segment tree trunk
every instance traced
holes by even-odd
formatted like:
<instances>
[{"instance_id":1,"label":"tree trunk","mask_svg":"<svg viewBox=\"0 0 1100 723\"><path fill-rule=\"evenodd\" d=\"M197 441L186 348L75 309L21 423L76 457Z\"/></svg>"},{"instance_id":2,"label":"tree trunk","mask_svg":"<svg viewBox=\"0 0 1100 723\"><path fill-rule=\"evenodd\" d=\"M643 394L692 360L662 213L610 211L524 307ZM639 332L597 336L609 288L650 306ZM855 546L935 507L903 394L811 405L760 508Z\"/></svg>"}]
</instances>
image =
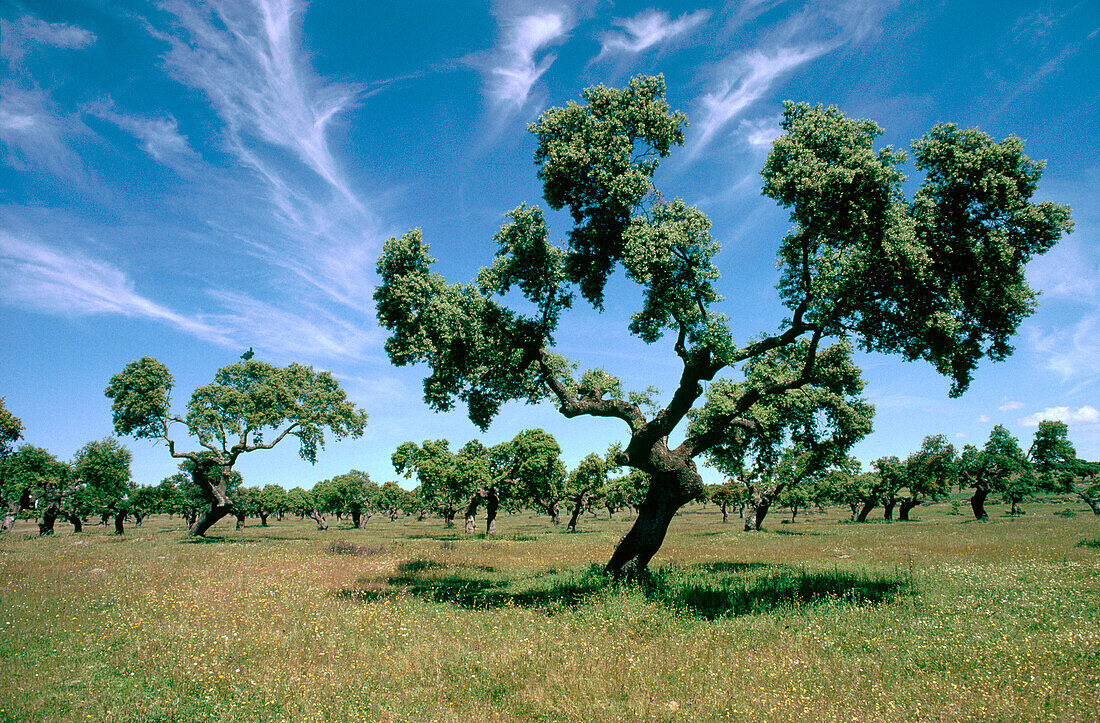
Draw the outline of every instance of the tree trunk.
<instances>
[{"instance_id":1,"label":"tree trunk","mask_svg":"<svg viewBox=\"0 0 1100 723\"><path fill-rule=\"evenodd\" d=\"M135 522L135 526L140 527L147 514L136 511L132 512Z\"/></svg>"},{"instance_id":2,"label":"tree trunk","mask_svg":"<svg viewBox=\"0 0 1100 723\"><path fill-rule=\"evenodd\" d=\"M21 508L21 504L19 500L7 500L6 507L2 522L0 522L0 533L10 532L13 527L17 516Z\"/></svg>"},{"instance_id":3,"label":"tree trunk","mask_svg":"<svg viewBox=\"0 0 1100 723\"><path fill-rule=\"evenodd\" d=\"M480 505L481 497L479 493L475 491L470 500L466 508L465 515L465 534L474 534L476 531L476 517L478 506Z\"/></svg>"},{"instance_id":4,"label":"tree trunk","mask_svg":"<svg viewBox=\"0 0 1100 723\"><path fill-rule=\"evenodd\" d=\"M1013 499L1012 498L1011 503L1010 516L1017 516L1021 514L1019 506L1019 500Z\"/></svg>"},{"instance_id":5,"label":"tree trunk","mask_svg":"<svg viewBox=\"0 0 1100 723\"><path fill-rule=\"evenodd\" d=\"M361 508L358 506L352 506L351 513L354 529L362 529L362 519Z\"/></svg>"},{"instance_id":6,"label":"tree trunk","mask_svg":"<svg viewBox=\"0 0 1100 723\"><path fill-rule=\"evenodd\" d=\"M1095 515L1100 516L1100 498L1091 497L1082 492L1077 492L1078 496L1090 506Z\"/></svg>"},{"instance_id":7,"label":"tree trunk","mask_svg":"<svg viewBox=\"0 0 1100 723\"><path fill-rule=\"evenodd\" d=\"M126 512L116 512L114 515L114 521L115 533L118 535L123 535L125 531L124 524L127 514Z\"/></svg>"},{"instance_id":8,"label":"tree trunk","mask_svg":"<svg viewBox=\"0 0 1100 723\"><path fill-rule=\"evenodd\" d=\"M851 511L850 520L852 522L856 521L857 515L859 510L859 506L855 503L849 502L848 505Z\"/></svg>"},{"instance_id":9,"label":"tree trunk","mask_svg":"<svg viewBox=\"0 0 1100 723\"><path fill-rule=\"evenodd\" d=\"M722 515L722 523L727 524L729 520L729 516L726 503L721 503L720 508Z\"/></svg>"},{"instance_id":10,"label":"tree trunk","mask_svg":"<svg viewBox=\"0 0 1100 723\"><path fill-rule=\"evenodd\" d=\"M235 530L242 530L245 526L246 515L245 512L239 509L235 509L234 514L236 518L236 523Z\"/></svg>"},{"instance_id":11,"label":"tree trunk","mask_svg":"<svg viewBox=\"0 0 1100 723\"><path fill-rule=\"evenodd\" d=\"M785 485L781 483L769 492L762 492L753 488L749 489L751 497L747 502L748 513L744 519L744 531L760 531L764 520L774 500L782 491Z\"/></svg>"},{"instance_id":12,"label":"tree trunk","mask_svg":"<svg viewBox=\"0 0 1100 723\"><path fill-rule=\"evenodd\" d=\"M269 526L267 521L270 513L260 511L258 514L261 520L261 526Z\"/></svg>"},{"instance_id":13,"label":"tree trunk","mask_svg":"<svg viewBox=\"0 0 1100 723\"><path fill-rule=\"evenodd\" d=\"M495 486L491 486L485 491L486 509L486 535L494 535L496 530L495 522L499 505L499 498Z\"/></svg>"},{"instance_id":14,"label":"tree trunk","mask_svg":"<svg viewBox=\"0 0 1100 723\"><path fill-rule=\"evenodd\" d=\"M193 464L191 471L192 479L203 493L209 505L205 511L195 519L188 532L189 537L203 536L217 522L231 511L233 506L232 501L228 498L225 477L231 469L218 464L209 458L205 458Z\"/></svg>"},{"instance_id":15,"label":"tree trunk","mask_svg":"<svg viewBox=\"0 0 1100 723\"><path fill-rule=\"evenodd\" d=\"M48 536L54 534L54 525L58 516L58 510L56 506L51 505L44 510L41 521L39 523L39 536Z\"/></svg>"},{"instance_id":16,"label":"tree trunk","mask_svg":"<svg viewBox=\"0 0 1100 723\"><path fill-rule=\"evenodd\" d=\"M589 496L587 492L575 496L573 501L574 503L571 518L567 526L568 531L572 532L576 532L576 528L578 520L583 511Z\"/></svg>"},{"instance_id":17,"label":"tree trunk","mask_svg":"<svg viewBox=\"0 0 1100 723\"><path fill-rule=\"evenodd\" d=\"M441 513L444 519L445 527L451 529L454 525L454 519L457 513L457 509L452 505L448 505L442 508Z\"/></svg>"},{"instance_id":18,"label":"tree trunk","mask_svg":"<svg viewBox=\"0 0 1100 723\"><path fill-rule=\"evenodd\" d=\"M100 525L105 526L111 517L111 513L107 512L103 512L100 516Z\"/></svg>"},{"instance_id":19,"label":"tree trunk","mask_svg":"<svg viewBox=\"0 0 1100 723\"><path fill-rule=\"evenodd\" d=\"M909 512L915 507L921 504L921 500L909 498L901 501L900 505L899 520L902 521L910 521Z\"/></svg>"},{"instance_id":20,"label":"tree trunk","mask_svg":"<svg viewBox=\"0 0 1100 723\"><path fill-rule=\"evenodd\" d=\"M66 518L74 527L73 533L82 533L83 522L79 515L69 513L65 513Z\"/></svg>"},{"instance_id":21,"label":"tree trunk","mask_svg":"<svg viewBox=\"0 0 1100 723\"><path fill-rule=\"evenodd\" d=\"M605 568L605 572L617 579L636 579L645 575L649 562L662 545L670 522L681 507L699 496L703 490L702 480L692 460L688 459L679 469L666 471L644 470L650 473L651 481L634 523L631 528L619 543L613 555Z\"/></svg>"},{"instance_id":22,"label":"tree trunk","mask_svg":"<svg viewBox=\"0 0 1100 723\"><path fill-rule=\"evenodd\" d=\"M856 522L862 523L866 521L869 514L877 505L877 501L871 498L869 498L864 500L859 513L856 517Z\"/></svg>"},{"instance_id":23,"label":"tree trunk","mask_svg":"<svg viewBox=\"0 0 1100 723\"><path fill-rule=\"evenodd\" d=\"M988 490L981 488L976 488L974 494L970 500L974 516L976 520L987 520L988 516L984 508L984 503L988 495Z\"/></svg>"},{"instance_id":24,"label":"tree trunk","mask_svg":"<svg viewBox=\"0 0 1100 723\"><path fill-rule=\"evenodd\" d=\"M316 509L314 509L308 512L308 517L312 519L316 522L318 531L326 531L328 527L327 518Z\"/></svg>"},{"instance_id":25,"label":"tree trunk","mask_svg":"<svg viewBox=\"0 0 1100 723\"><path fill-rule=\"evenodd\" d=\"M896 499L892 495L883 501L884 512L884 519L887 521L893 521L893 512L894 508L897 503Z\"/></svg>"},{"instance_id":26,"label":"tree trunk","mask_svg":"<svg viewBox=\"0 0 1100 723\"><path fill-rule=\"evenodd\" d=\"M549 502L547 506L547 512L551 519L554 525L560 525L561 520L560 518L559 501L555 499Z\"/></svg>"}]
</instances>

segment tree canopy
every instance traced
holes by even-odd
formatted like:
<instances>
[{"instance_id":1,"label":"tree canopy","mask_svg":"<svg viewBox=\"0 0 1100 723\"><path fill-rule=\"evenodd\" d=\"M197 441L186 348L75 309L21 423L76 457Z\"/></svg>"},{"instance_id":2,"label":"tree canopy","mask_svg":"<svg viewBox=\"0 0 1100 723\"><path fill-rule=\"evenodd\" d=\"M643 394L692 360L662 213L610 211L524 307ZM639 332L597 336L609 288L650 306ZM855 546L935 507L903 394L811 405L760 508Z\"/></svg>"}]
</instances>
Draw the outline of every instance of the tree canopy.
<instances>
[{"instance_id":1,"label":"tree canopy","mask_svg":"<svg viewBox=\"0 0 1100 723\"><path fill-rule=\"evenodd\" d=\"M505 402L552 400L566 417L589 415L620 419L631 434L616 461L650 474L650 488L634 529L624 538L607 568L615 576L642 571L659 547L674 511L703 491L694 460L740 433L772 434L773 409L788 406L808 389L852 385L859 375L849 355L853 346L927 361L951 380L951 395L964 393L980 358L1003 359L1013 350L1009 340L1036 303L1023 271L1028 260L1048 250L1071 226L1068 207L1033 200L1043 165L1026 157L1019 138L996 141L980 131L941 123L911 145L915 164L924 179L911 199L903 192L905 152L873 146L881 130L873 121L849 119L836 108L786 103L779 135L763 167L763 193L790 211L792 229L778 244L779 294L789 313L778 328L738 342L723 311L715 256L720 250L704 214L681 199L667 200L651 184L660 159L682 143L686 117L665 103L663 77L636 77L622 90L600 86L584 91L585 103L547 110L529 129L536 138L535 161L549 207L568 210L573 224L562 243L553 243L542 210L522 203L496 235L497 257L471 284L449 283L431 270L434 261L418 229L387 240L377 266L381 282L375 294L379 321L390 333L385 349L396 365L427 363L424 400L437 411L463 402L473 423L485 429ZM630 332L650 344L671 333L683 370L677 387L655 412L602 368L576 373L576 365L555 351L555 334L576 293L601 310L608 277L619 266L642 291L642 304L629 321ZM667 439L706 394L683 441L670 449ZM514 288L525 298L521 309L507 306L503 297Z\"/></svg>"}]
</instances>

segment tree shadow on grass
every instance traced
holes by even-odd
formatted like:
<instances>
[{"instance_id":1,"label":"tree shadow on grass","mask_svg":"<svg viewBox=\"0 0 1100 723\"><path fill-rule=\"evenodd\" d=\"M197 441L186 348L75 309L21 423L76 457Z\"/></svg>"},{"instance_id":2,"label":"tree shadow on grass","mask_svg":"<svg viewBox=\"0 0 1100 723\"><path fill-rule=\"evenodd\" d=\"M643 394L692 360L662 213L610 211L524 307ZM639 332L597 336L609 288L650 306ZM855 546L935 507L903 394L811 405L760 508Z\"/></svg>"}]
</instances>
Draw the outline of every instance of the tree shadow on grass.
<instances>
[{"instance_id":1,"label":"tree shadow on grass","mask_svg":"<svg viewBox=\"0 0 1100 723\"><path fill-rule=\"evenodd\" d=\"M881 574L864 571L808 571L784 565L726 562L658 568L636 583L618 583L609 578L597 564L585 569L509 575L491 568L448 564L427 560L411 560L399 566L394 575L383 578L361 578L356 585L337 591L337 598L367 602L402 595L474 609L513 607L535 608L551 613L583 604L597 598L635 592L655 603L696 618L713 619L800 608L829 602L859 605L885 603L916 590L908 573Z\"/></svg>"}]
</instances>

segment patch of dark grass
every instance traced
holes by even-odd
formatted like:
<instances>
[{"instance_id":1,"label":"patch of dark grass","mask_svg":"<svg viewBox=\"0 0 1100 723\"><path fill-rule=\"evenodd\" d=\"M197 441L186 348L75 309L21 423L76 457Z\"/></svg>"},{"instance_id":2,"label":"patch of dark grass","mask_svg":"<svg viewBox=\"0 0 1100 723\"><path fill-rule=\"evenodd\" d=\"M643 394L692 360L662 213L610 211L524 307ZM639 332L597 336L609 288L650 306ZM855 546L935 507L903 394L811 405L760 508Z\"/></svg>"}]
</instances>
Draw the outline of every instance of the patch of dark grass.
<instances>
[{"instance_id":1,"label":"patch of dark grass","mask_svg":"<svg viewBox=\"0 0 1100 723\"><path fill-rule=\"evenodd\" d=\"M1100 549L1100 538L1095 539L1088 539L1080 541L1077 545L1079 547L1087 547L1096 549Z\"/></svg>"},{"instance_id":2,"label":"patch of dark grass","mask_svg":"<svg viewBox=\"0 0 1100 723\"><path fill-rule=\"evenodd\" d=\"M342 540L335 540L327 548L328 552L335 554L361 556L365 556L376 555L385 553L385 548L382 544L377 547L367 546L358 546L352 543Z\"/></svg>"},{"instance_id":3,"label":"patch of dark grass","mask_svg":"<svg viewBox=\"0 0 1100 723\"><path fill-rule=\"evenodd\" d=\"M509 576L490 567L461 566L450 568L434 561L416 560L401 565L394 576L381 580L361 579L357 585L337 592L339 598L367 601L403 594L461 607L485 609L512 606L552 610L580 605L598 595L637 589L650 601L691 616L706 619L733 617L835 602L863 605L889 602L914 590L911 578L904 571L889 575L858 571L809 571L781 565L770 566L755 562L727 562L659 568L634 583L615 583L597 564L581 570Z\"/></svg>"}]
</instances>

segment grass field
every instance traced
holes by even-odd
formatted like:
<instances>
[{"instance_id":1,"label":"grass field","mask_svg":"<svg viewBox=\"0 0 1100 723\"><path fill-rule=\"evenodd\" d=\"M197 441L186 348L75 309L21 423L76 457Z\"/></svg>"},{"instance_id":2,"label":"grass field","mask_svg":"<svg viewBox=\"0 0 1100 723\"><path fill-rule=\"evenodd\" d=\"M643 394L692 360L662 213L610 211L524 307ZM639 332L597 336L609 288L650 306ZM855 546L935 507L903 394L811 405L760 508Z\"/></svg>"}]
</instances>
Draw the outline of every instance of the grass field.
<instances>
[{"instance_id":1,"label":"grass field","mask_svg":"<svg viewBox=\"0 0 1100 723\"><path fill-rule=\"evenodd\" d=\"M77 536L61 525L53 539L34 539L32 523L23 521L0 545L0 720L34 721L531 720L554 721L670 720L1100 720L1100 521L1080 504L1030 502L1015 520L993 505L989 523L977 523L941 504L916 508L914 523L846 524L839 509L784 524L774 511L763 533L743 533L736 517L724 526L714 508L691 508L676 519L648 584L618 589L596 572L632 519L584 518L576 535L531 515L503 516L496 538L469 536L432 521L370 519L362 531L340 522L324 533L296 518L235 531L231 519L219 523L211 540L186 540L180 520L156 517L118 537L97 526Z\"/></svg>"}]
</instances>

